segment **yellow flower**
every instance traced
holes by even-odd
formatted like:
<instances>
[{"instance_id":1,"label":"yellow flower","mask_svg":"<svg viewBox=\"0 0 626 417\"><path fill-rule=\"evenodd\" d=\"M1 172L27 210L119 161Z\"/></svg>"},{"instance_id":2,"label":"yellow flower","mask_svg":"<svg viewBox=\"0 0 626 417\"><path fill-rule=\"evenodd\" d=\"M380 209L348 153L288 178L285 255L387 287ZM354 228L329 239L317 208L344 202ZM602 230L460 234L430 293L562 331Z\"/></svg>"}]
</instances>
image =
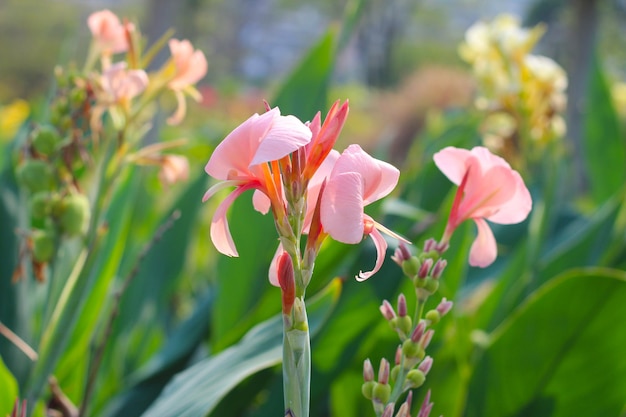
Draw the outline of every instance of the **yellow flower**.
<instances>
[{"instance_id":1,"label":"yellow flower","mask_svg":"<svg viewBox=\"0 0 626 417\"><path fill-rule=\"evenodd\" d=\"M0 141L8 141L13 138L28 116L30 111L28 103L25 100L17 99L11 103L3 107L0 107Z\"/></svg>"}]
</instances>

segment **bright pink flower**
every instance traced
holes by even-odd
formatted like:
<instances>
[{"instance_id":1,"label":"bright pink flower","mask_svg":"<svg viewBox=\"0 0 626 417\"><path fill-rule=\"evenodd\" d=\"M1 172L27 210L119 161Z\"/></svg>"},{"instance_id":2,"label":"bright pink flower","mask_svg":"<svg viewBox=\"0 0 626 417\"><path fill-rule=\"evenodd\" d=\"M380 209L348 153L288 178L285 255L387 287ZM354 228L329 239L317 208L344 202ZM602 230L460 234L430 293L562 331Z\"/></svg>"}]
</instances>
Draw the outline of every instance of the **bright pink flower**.
<instances>
[{"instance_id":1,"label":"bright pink flower","mask_svg":"<svg viewBox=\"0 0 626 417\"><path fill-rule=\"evenodd\" d=\"M472 219L477 224L478 234L471 248L469 263L473 266L486 267L494 261L497 255L496 241L486 220L501 224L512 224L522 222L528 215L532 206L531 196L520 175L502 158L492 154L485 147L476 147L470 150L447 147L434 155L434 160L437 166L451 181L459 186L442 241L447 242L456 228L465 220Z\"/></svg>"},{"instance_id":2,"label":"bright pink flower","mask_svg":"<svg viewBox=\"0 0 626 417\"><path fill-rule=\"evenodd\" d=\"M229 256L238 256L228 225L226 215L227 210L234 200L245 191L249 189L257 190L253 198L253 204L256 210L265 213L272 207L275 216L281 217L284 213L284 201L279 169L277 161L305 145L311 140L311 130L294 116L281 116L277 107L261 115L255 114L229 134L216 148L204 170L213 177L223 181L208 189L203 198L204 202L221 189L234 186L235 190L218 206L211 225L211 238L218 251Z\"/></svg>"},{"instance_id":3,"label":"bright pink flower","mask_svg":"<svg viewBox=\"0 0 626 417\"><path fill-rule=\"evenodd\" d=\"M102 52L110 54L124 52L128 50L129 46L125 26L121 23L119 18L115 14L108 10L102 10L91 14L88 18L87 23L90 30L98 47ZM127 27L132 30L132 24Z\"/></svg>"},{"instance_id":4,"label":"bright pink flower","mask_svg":"<svg viewBox=\"0 0 626 417\"><path fill-rule=\"evenodd\" d=\"M343 243L354 244L358 243L366 236L371 235L377 249L377 259L374 269L369 272L360 272L356 278L360 281L365 280L379 270L383 262L387 244L379 229L394 236L398 237L363 212L365 206L389 194L397 184L399 177L398 169L387 163L373 158L365 152L357 145L350 145L337 160L328 179L323 193L321 197L320 216L323 230L334 239Z\"/></svg>"},{"instance_id":5,"label":"bright pink flower","mask_svg":"<svg viewBox=\"0 0 626 417\"><path fill-rule=\"evenodd\" d=\"M175 68L175 76L167 85L175 92L177 100L177 109L173 116L168 119L168 124L178 124L183 119L186 112L186 102L182 91L196 83L206 75L208 66L206 58L202 51L194 49L191 43L187 40L169 39L169 46ZM192 94L197 101L201 100L200 93L187 91Z\"/></svg>"}]
</instances>

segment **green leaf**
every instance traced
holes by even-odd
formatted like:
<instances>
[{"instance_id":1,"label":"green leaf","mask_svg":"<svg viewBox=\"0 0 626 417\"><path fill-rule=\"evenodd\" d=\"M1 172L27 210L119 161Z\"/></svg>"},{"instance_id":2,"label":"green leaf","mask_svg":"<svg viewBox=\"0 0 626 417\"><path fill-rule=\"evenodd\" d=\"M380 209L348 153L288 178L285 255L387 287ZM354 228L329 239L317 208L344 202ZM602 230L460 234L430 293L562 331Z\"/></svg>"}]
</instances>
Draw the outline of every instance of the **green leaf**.
<instances>
[{"instance_id":1,"label":"green leaf","mask_svg":"<svg viewBox=\"0 0 626 417\"><path fill-rule=\"evenodd\" d=\"M621 188L626 180L626 149L618 118L612 100L610 88L603 71L599 57L595 54L592 65L588 88L584 122L584 155L587 165L589 180L589 190L596 203L601 203Z\"/></svg>"},{"instance_id":2,"label":"green leaf","mask_svg":"<svg viewBox=\"0 0 626 417\"><path fill-rule=\"evenodd\" d=\"M164 416L193 417L205 415L211 411L227 393L243 380L254 373L280 363L282 356L282 315L278 315L256 326L237 344L214 356L205 359L176 376L156 402L143 416ZM341 289L340 280L334 280L326 289L311 300L308 310L309 322L311 334L317 333L337 302Z\"/></svg>"},{"instance_id":3,"label":"green leaf","mask_svg":"<svg viewBox=\"0 0 626 417\"><path fill-rule=\"evenodd\" d=\"M493 333L490 344L476 365L471 383L466 416L495 417L523 416L546 417L590 416L595 415L618 416L626 403L626 357L623 352L626 345L626 332L621 331L621 318L626 317L626 272L610 269L592 268L572 270L552 280L541 288L506 322Z\"/></svg>"},{"instance_id":4,"label":"green leaf","mask_svg":"<svg viewBox=\"0 0 626 417\"><path fill-rule=\"evenodd\" d=\"M0 390L0 416L10 415L15 401L18 397L18 386L15 378L5 365L1 357L0 358L0 387L2 387Z\"/></svg>"},{"instance_id":5,"label":"green leaf","mask_svg":"<svg viewBox=\"0 0 626 417\"><path fill-rule=\"evenodd\" d=\"M307 54L278 91L271 105L280 107L283 114L292 114L303 120L311 120L317 112L325 109L327 105L327 99L328 87L334 64L335 44L335 31L329 30Z\"/></svg>"}]
</instances>

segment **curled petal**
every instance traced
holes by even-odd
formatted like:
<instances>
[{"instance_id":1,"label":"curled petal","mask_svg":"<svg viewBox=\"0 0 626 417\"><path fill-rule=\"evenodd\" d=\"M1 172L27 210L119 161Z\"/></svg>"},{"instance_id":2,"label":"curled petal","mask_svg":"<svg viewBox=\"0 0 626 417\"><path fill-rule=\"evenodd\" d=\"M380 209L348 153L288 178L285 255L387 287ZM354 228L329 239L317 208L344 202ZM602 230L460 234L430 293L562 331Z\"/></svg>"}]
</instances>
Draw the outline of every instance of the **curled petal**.
<instances>
[{"instance_id":1,"label":"curled petal","mask_svg":"<svg viewBox=\"0 0 626 417\"><path fill-rule=\"evenodd\" d=\"M227 210L236 198L240 196L245 191L251 187L248 184L237 188L222 201L216 210L211 224L210 233L212 241L218 251L227 256L237 257L238 255L232 236L229 229L227 218Z\"/></svg>"},{"instance_id":2,"label":"curled petal","mask_svg":"<svg viewBox=\"0 0 626 417\"><path fill-rule=\"evenodd\" d=\"M205 202L215 194L223 189L231 187L237 187L245 183L244 181L236 180L229 181L223 181L216 184L209 188L202 198L202 202Z\"/></svg>"},{"instance_id":3,"label":"curled petal","mask_svg":"<svg viewBox=\"0 0 626 417\"><path fill-rule=\"evenodd\" d=\"M285 251L280 243L276 251L270 264L268 275L269 281L272 286L280 287L278 276L278 260Z\"/></svg>"},{"instance_id":4,"label":"curled petal","mask_svg":"<svg viewBox=\"0 0 626 417\"><path fill-rule=\"evenodd\" d=\"M497 256L497 245L493 234L487 222L483 219L474 219L478 230L478 234L471 247L469 261L470 265L484 268L494 262Z\"/></svg>"},{"instance_id":5,"label":"curled petal","mask_svg":"<svg viewBox=\"0 0 626 417\"><path fill-rule=\"evenodd\" d=\"M433 158L436 165L443 174L452 182L457 185L460 185L467 169L466 163L467 159L471 156L471 152L469 150L452 147L447 147L434 154Z\"/></svg>"},{"instance_id":6,"label":"curled petal","mask_svg":"<svg viewBox=\"0 0 626 417\"><path fill-rule=\"evenodd\" d=\"M254 157L250 163L251 166L279 159L291 153L310 142L312 134L310 129L295 116L290 115L275 117L269 130L259 145Z\"/></svg>"},{"instance_id":7,"label":"curled petal","mask_svg":"<svg viewBox=\"0 0 626 417\"><path fill-rule=\"evenodd\" d=\"M252 200L254 209L259 212L266 215L271 207L271 201L266 194L259 190L255 190Z\"/></svg>"},{"instance_id":8,"label":"curled petal","mask_svg":"<svg viewBox=\"0 0 626 417\"><path fill-rule=\"evenodd\" d=\"M174 114L166 120L169 125L177 125L181 123L185 116L186 112L186 101L183 92L179 90L174 90L175 95L177 102L177 108Z\"/></svg>"},{"instance_id":9,"label":"curled petal","mask_svg":"<svg viewBox=\"0 0 626 417\"><path fill-rule=\"evenodd\" d=\"M343 243L354 244L358 243L363 239L364 229L363 196L363 180L361 176L354 172L347 172L337 175L333 175L332 180L327 183L321 198L320 215L322 225L325 232L329 234L332 238Z\"/></svg>"},{"instance_id":10,"label":"curled petal","mask_svg":"<svg viewBox=\"0 0 626 417\"><path fill-rule=\"evenodd\" d=\"M366 272L360 271L356 277L357 281L363 281L367 279L379 271L383 264L386 252L387 247L387 243L385 239L379 231L374 227L369 235L371 236L376 248L377 252L377 257L376 262L374 267L372 271Z\"/></svg>"}]
</instances>

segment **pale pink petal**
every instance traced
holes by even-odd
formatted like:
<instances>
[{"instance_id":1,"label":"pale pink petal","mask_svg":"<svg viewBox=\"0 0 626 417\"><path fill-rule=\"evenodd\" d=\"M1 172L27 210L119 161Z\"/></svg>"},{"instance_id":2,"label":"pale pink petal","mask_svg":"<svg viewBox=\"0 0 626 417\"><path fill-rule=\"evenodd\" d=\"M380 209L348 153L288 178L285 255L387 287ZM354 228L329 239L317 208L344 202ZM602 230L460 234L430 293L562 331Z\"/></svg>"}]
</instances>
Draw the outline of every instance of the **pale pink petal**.
<instances>
[{"instance_id":1,"label":"pale pink petal","mask_svg":"<svg viewBox=\"0 0 626 417\"><path fill-rule=\"evenodd\" d=\"M223 200L217 208L211 223L210 233L212 241L218 251L225 255L237 258L238 254L229 229L227 218L227 211L236 198L240 196L245 191L251 187L242 186L237 188Z\"/></svg>"},{"instance_id":2,"label":"pale pink petal","mask_svg":"<svg viewBox=\"0 0 626 417\"><path fill-rule=\"evenodd\" d=\"M316 204L318 200L320 190L323 183L330 175L336 162L340 155L338 151L332 150L322 163L309 182L307 190L307 210L303 226L303 232L307 234L311 223Z\"/></svg>"},{"instance_id":3,"label":"pale pink petal","mask_svg":"<svg viewBox=\"0 0 626 417\"><path fill-rule=\"evenodd\" d=\"M291 153L310 142L312 134L310 129L293 115L275 117L273 123L260 144L250 164L255 165L271 161L278 160Z\"/></svg>"},{"instance_id":4,"label":"pale pink petal","mask_svg":"<svg viewBox=\"0 0 626 417\"><path fill-rule=\"evenodd\" d=\"M508 201L502 204L498 212L486 218L493 222L501 224L515 224L521 222L527 218L532 208L532 199L529 191L518 172L513 171L515 178L515 185L516 191L514 196Z\"/></svg>"},{"instance_id":5,"label":"pale pink petal","mask_svg":"<svg viewBox=\"0 0 626 417\"><path fill-rule=\"evenodd\" d=\"M321 128L321 115L319 111L318 111L312 121L310 122L305 123L312 133L312 137L315 137L319 132Z\"/></svg>"},{"instance_id":6,"label":"pale pink petal","mask_svg":"<svg viewBox=\"0 0 626 417\"><path fill-rule=\"evenodd\" d=\"M259 190L255 190L252 198L253 206L257 211L263 214L267 214L271 206L271 201L266 194Z\"/></svg>"},{"instance_id":7,"label":"pale pink petal","mask_svg":"<svg viewBox=\"0 0 626 417\"><path fill-rule=\"evenodd\" d=\"M472 245L470 251L469 261L470 265L484 268L494 262L497 256L497 245L493 234L487 222L483 219L474 219L477 226L478 232L477 236Z\"/></svg>"},{"instance_id":8,"label":"pale pink petal","mask_svg":"<svg viewBox=\"0 0 626 417\"><path fill-rule=\"evenodd\" d=\"M102 10L91 14L87 20L87 24L93 36L96 43L101 50L110 53L117 53L126 51L128 48L128 43L126 37L126 32L124 26L115 14L108 10Z\"/></svg>"},{"instance_id":9,"label":"pale pink petal","mask_svg":"<svg viewBox=\"0 0 626 417\"><path fill-rule=\"evenodd\" d=\"M387 246L388 246L386 240L378 230L379 229L374 228L368 236L371 236L374 243L377 251L377 255L376 262L374 267L372 271L366 272L360 271L358 276L356 276L357 281L363 281L367 279L379 271L383 264L385 257ZM368 216L365 217L369 218Z\"/></svg>"},{"instance_id":10,"label":"pale pink petal","mask_svg":"<svg viewBox=\"0 0 626 417\"><path fill-rule=\"evenodd\" d=\"M453 147L447 147L434 154L433 158L436 165L443 174L452 182L457 185L460 184L467 169L466 164L467 159L471 157L471 152L467 150Z\"/></svg>"},{"instance_id":11,"label":"pale pink petal","mask_svg":"<svg viewBox=\"0 0 626 417\"><path fill-rule=\"evenodd\" d=\"M512 169L506 160L499 156L492 153L485 147L478 146L471 149L471 154L480 160L480 163L484 170L488 169L495 166L502 166L507 168Z\"/></svg>"},{"instance_id":12,"label":"pale pink petal","mask_svg":"<svg viewBox=\"0 0 626 417\"><path fill-rule=\"evenodd\" d=\"M333 174L327 183L324 192L321 197L320 216L323 230L336 240L344 243L353 244L359 243L363 238L364 231L363 194L363 182L362 178L359 174L352 172L348 172L337 175Z\"/></svg>"},{"instance_id":13,"label":"pale pink petal","mask_svg":"<svg viewBox=\"0 0 626 417\"><path fill-rule=\"evenodd\" d=\"M270 282L272 286L281 287L278 278L278 260L284 251L281 243L279 245L274 255L270 264L269 272L268 273L268 277Z\"/></svg>"},{"instance_id":14,"label":"pale pink petal","mask_svg":"<svg viewBox=\"0 0 626 417\"><path fill-rule=\"evenodd\" d=\"M385 196L391 192L397 183L399 178L399 171L391 165L385 162L375 159L368 154L358 145L350 145L341 155L335 164L332 175L348 172L355 172L360 174L363 179L364 184L363 197L363 204L367 205Z\"/></svg>"},{"instance_id":15,"label":"pale pink petal","mask_svg":"<svg viewBox=\"0 0 626 417\"><path fill-rule=\"evenodd\" d=\"M174 62L176 69L176 74L173 80L167 85L174 90L181 90L197 82L206 75L208 65L203 52L198 50L194 51L193 47L188 40L169 39L169 46Z\"/></svg>"},{"instance_id":16,"label":"pale pink petal","mask_svg":"<svg viewBox=\"0 0 626 417\"><path fill-rule=\"evenodd\" d=\"M209 189L204 195L201 202L206 202L210 198L218 192L226 188L232 187L236 187L241 185L245 182L238 180L233 180L229 181L222 181L216 184L209 188Z\"/></svg>"},{"instance_id":17,"label":"pale pink petal","mask_svg":"<svg viewBox=\"0 0 626 417\"><path fill-rule=\"evenodd\" d=\"M465 188L463 199L459 207L459 217L464 218L488 217L498 212L502 205L509 201L515 195L517 183L513 171L509 168L502 166L493 166L485 172L480 172L480 167L476 158L472 157L468 159L469 166L468 177Z\"/></svg>"},{"instance_id":18,"label":"pale pink petal","mask_svg":"<svg viewBox=\"0 0 626 417\"><path fill-rule=\"evenodd\" d=\"M248 119L236 128L217 146L207 164L205 170L208 174L215 178L224 180L228 179L230 175L247 176L250 174L249 166L258 148L261 141L272 124L275 117L280 115L280 111L276 108L261 115L255 114Z\"/></svg>"}]
</instances>

